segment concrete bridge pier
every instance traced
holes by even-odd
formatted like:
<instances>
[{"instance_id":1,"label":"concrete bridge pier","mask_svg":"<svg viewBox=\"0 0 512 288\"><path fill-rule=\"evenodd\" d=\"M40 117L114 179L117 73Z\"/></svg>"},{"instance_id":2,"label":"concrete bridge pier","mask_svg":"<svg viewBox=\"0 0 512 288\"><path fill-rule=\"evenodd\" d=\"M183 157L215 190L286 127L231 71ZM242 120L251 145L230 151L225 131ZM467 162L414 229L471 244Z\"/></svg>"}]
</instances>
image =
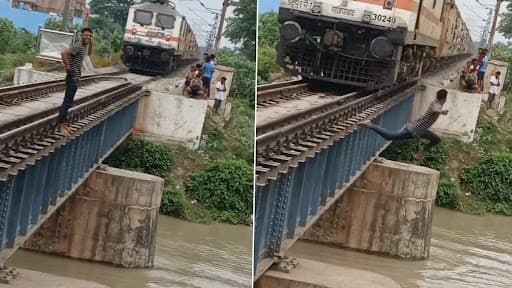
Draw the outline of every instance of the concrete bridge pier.
<instances>
[{"instance_id":1,"label":"concrete bridge pier","mask_svg":"<svg viewBox=\"0 0 512 288\"><path fill-rule=\"evenodd\" d=\"M333 206L321 216L319 220L306 232L303 238L315 242L410 259L425 259L429 256L432 227L433 211L439 180L439 172L435 170L424 167L387 160L372 163L368 168Z\"/></svg>"},{"instance_id":2,"label":"concrete bridge pier","mask_svg":"<svg viewBox=\"0 0 512 288\"><path fill-rule=\"evenodd\" d=\"M113 168L106 166L100 166L54 214L26 241L22 247L27 249L81 259L109 263L120 266L149 268L153 266L156 246L156 238L157 218L164 184L164 180L156 176Z\"/></svg>"}]
</instances>

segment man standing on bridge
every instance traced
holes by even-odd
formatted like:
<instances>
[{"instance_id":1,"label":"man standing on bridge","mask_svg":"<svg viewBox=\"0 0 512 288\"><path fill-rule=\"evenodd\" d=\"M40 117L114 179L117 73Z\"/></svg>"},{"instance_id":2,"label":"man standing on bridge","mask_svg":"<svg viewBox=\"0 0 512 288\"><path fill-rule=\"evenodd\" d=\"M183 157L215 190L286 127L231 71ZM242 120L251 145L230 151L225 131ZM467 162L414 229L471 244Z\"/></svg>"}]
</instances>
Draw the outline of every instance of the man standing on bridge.
<instances>
[{"instance_id":1,"label":"man standing on bridge","mask_svg":"<svg viewBox=\"0 0 512 288\"><path fill-rule=\"evenodd\" d=\"M93 32L90 28L82 28L82 34L81 41L70 48L65 50L61 54L66 70L66 89L64 99L59 111L58 121L56 131L65 135L68 136L72 133L69 126L67 117L68 111L72 106L75 95L78 88L79 80L81 76L81 69L83 60L89 45L92 42Z\"/></svg>"},{"instance_id":2,"label":"man standing on bridge","mask_svg":"<svg viewBox=\"0 0 512 288\"><path fill-rule=\"evenodd\" d=\"M443 105L445 104L448 92L444 89L440 89L437 93L436 98L430 105L426 112L417 120L415 122L409 123L402 129L400 131L390 132L383 128L372 123L369 120L358 123L359 126L369 128L377 133L387 140L404 140L418 138L422 138L430 140L430 142L425 149L425 151L420 151L416 156L416 160L422 160L426 151L430 149L441 141L440 137L430 130L429 129L437 120L440 114L447 115L449 110L442 110Z\"/></svg>"}]
</instances>

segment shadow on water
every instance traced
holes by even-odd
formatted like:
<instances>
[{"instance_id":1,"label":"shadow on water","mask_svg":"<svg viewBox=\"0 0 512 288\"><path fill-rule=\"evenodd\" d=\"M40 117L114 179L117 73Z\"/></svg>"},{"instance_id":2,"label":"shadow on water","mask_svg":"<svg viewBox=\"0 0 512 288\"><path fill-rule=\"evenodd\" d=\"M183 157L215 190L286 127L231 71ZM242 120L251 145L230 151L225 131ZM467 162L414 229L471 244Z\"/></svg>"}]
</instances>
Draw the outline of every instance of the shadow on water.
<instances>
[{"instance_id":1,"label":"shadow on water","mask_svg":"<svg viewBox=\"0 0 512 288\"><path fill-rule=\"evenodd\" d=\"M148 287L152 288L185 287L251 287L251 281L252 227L217 224L204 225L187 222L164 216L160 216L158 225L157 242L157 249L154 269L133 269L117 268L106 265L58 257L45 254L25 251L19 251L8 261L8 265L69 277L92 281L107 285L113 288L135 288Z\"/></svg>"}]
</instances>

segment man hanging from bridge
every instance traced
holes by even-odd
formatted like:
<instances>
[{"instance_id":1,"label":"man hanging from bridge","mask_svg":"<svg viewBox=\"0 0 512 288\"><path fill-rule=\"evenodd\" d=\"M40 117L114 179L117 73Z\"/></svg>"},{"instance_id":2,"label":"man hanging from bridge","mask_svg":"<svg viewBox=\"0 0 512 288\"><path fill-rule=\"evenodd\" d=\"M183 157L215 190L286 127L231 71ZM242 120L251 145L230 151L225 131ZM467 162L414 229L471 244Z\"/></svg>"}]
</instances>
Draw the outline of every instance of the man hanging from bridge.
<instances>
[{"instance_id":1,"label":"man hanging from bridge","mask_svg":"<svg viewBox=\"0 0 512 288\"><path fill-rule=\"evenodd\" d=\"M66 70L66 89L63 102L59 109L59 113L56 131L65 135L68 136L72 133L69 126L67 117L68 111L71 108L73 104L74 97L78 88L79 80L81 73L82 63L89 45L92 43L93 31L89 28L82 28L82 34L81 41L70 48L65 50L61 54Z\"/></svg>"},{"instance_id":2,"label":"man hanging from bridge","mask_svg":"<svg viewBox=\"0 0 512 288\"><path fill-rule=\"evenodd\" d=\"M430 105L426 112L416 121L409 123L399 131L391 132L383 128L372 123L369 120L358 123L359 126L369 128L377 133L387 140L404 140L418 138L423 138L431 141L427 146L424 151L420 151L416 156L416 159L421 160L424 158L425 152L430 149L441 141L440 137L430 130L429 129L437 120L440 114L447 115L449 110L443 110L442 108L446 101L448 92L444 89L437 90L436 98Z\"/></svg>"}]
</instances>

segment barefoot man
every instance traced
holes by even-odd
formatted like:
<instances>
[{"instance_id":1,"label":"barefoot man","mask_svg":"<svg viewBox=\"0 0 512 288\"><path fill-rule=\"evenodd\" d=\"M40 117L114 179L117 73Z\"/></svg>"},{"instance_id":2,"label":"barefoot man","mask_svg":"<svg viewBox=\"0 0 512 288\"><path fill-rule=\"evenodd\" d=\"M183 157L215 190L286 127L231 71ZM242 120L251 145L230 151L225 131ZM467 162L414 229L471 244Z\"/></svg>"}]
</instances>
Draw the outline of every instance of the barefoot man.
<instances>
[{"instance_id":1,"label":"barefoot man","mask_svg":"<svg viewBox=\"0 0 512 288\"><path fill-rule=\"evenodd\" d=\"M426 152L441 141L440 137L428 129L437 121L440 114L447 115L449 110L441 110L446 101L447 95L447 90L441 89L436 93L436 98L430 105L426 112L417 120L415 122L409 123L401 131L390 132L383 128L373 124L369 121L360 122L358 125L362 127L366 127L374 131L387 140L404 140L418 138L430 140L430 142L425 149ZM424 158L425 151L421 151L416 155L416 159L421 160Z\"/></svg>"},{"instance_id":2,"label":"barefoot man","mask_svg":"<svg viewBox=\"0 0 512 288\"><path fill-rule=\"evenodd\" d=\"M81 76L81 68L88 46L92 42L93 33L90 28L83 28L81 41L65 51L61 54L66 70L66 89L64 99L59 111L58 121L56 131L68 136L73 132L70 129L67 118L68 110L72 107L74 98L78 88L79 80Z\"/></svg>"}]
</instances>

